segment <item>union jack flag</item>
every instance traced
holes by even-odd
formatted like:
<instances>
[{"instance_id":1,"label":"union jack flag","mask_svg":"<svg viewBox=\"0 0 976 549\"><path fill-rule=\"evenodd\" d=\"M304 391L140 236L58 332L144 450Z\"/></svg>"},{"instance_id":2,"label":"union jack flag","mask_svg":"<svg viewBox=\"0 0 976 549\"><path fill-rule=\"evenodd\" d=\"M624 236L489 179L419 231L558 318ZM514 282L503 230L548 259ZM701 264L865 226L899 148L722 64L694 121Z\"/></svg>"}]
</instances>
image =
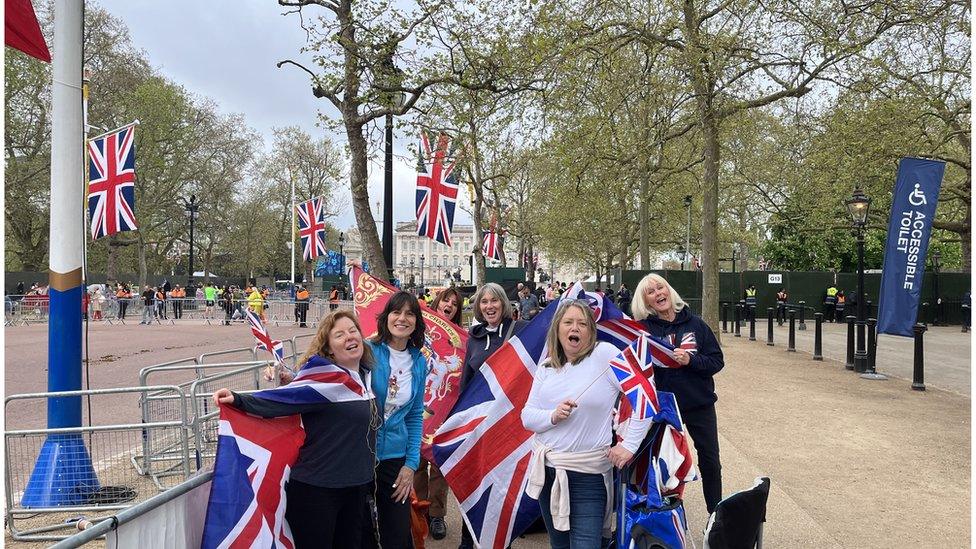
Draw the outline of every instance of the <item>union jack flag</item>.
<instances>
[{"instance_id":1,"label":"union jack flag","mask_svg":"<svg viewBox=\"0 0 976 549\"><path fill-rule=\"evenodd\" d=\"M252 416L231 406L221 406L216 458L202 541L202 548L257 547L273 547L294 548L294 542L284 514L286 506L285 487L305 437L300 414L269 419ZM254 397L286 404L307 404L371 399L368 374L364 384L348 372L322 357L311 358L290 385L253 393Z\"/></svg>"},{"instance_id":2,"label":"union jack flag","mask_svg":"<svg viewBox=\"0 0 976 549\"><path fill-rule=\"evenodd\" d=\"M547 356L545 336L559 303L573 299L587 300L598 322L613 322L623 319L623 314L601 294L586 293L578 283L563 294L562 300L550 304L488 359L460 396L450 415L433 437L433 456L458 500L465 519L481 547L504 548L540 515L538 502L524 494L532 445L532 433L523 427L520 415L528 397L536 367Z\"/></svg>"},{"instance_id":3,"label":"union jack flag","mask_svg":"<svg viewBox=\"0 0 976 549\"><path fill-rule=\"evenodd\" d=\"M482 250L485 257L492 260L501 261L503 250L503 238L497 231L489 231L484 233Z\"/></svg>"},{"instance_id":4,"label":"union jack flag","mask_svg":"<svg viewBox=\"0 0 976 549\"><path fill-rule=\"evenodd\" d=\"M454 172L456 161L453 148L449 151L449 137L442 133L438 136L436 149L432 148L427 132L422 131L420 137L420 145L417 175L416 206L418 235L425 236L450 247L458 188L457 178Z\"/></svg>"},{"instance_id":5,"label":"union jack flag","mask_svg":"<svg viewBox=\"0 0 976 549\"><path fill-rule=\"evenodd\" d=\"M654 416L660 408L653 376L653 361L650 349L650 336L642 335L621 351L619 355L610 361L610 367L616 377L620 381L624 394L630 402L633 412L633 416L639 419L643 419Z\"/></svg>"},{"instance_id":6,"label":"union jack flag","mask_svg":"<svg viewBox=\"0 0 976 549\"><path fill-rule=\"evenodd\" d=\"M257 346L266 350L271 353L276 363L284 365L283 346L282 341L271 339L270 334L264 326L259 316L249 309L247 309L245 314L250 326L252 333L257 341Z\"/></svg>"},{"instance_id":7,"label":"union jack flag","mask_svg":"<svg viewBox=\"0 0 976 549\"><path fill-rule=\"evenodd\" d=\"M131 125L88 142L89 168L88 208L89 212L91 236L95 239L124 231L136 230L134 185L135 179L135 157L136 153L134 141L135 126Z\"/></svg>"},{"instance_id":8,"label":"union jack flag","mask_svg":"<svg viewBox=\"0 0 976 549\"><path fill-rule=\"evenodd\" d=\"M325 227L323 207L323 200L319 196L296 206L299 224L299 233L303 250L303 258L307 261L326 254L325 239Z\"/></svg>"}]
</instances>

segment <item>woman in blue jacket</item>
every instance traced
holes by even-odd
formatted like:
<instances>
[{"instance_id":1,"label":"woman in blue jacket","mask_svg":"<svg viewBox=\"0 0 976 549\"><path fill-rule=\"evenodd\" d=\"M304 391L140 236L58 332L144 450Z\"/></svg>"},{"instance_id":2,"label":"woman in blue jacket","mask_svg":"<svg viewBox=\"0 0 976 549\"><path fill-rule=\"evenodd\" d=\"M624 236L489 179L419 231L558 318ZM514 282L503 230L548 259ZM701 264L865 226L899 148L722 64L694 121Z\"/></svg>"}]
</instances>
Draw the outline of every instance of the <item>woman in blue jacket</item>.
<instances>
[{"instance_id":1,"label":"woman in blue jacket","mask_svg":"<svg viewBox=\"0 0 976 549\"><path fill-rule=\"evenodd\" d=\"M645 276L638 284L631 305L634 318L641 321L651 335L670 341L674 346L678 368L655 368L654 375L657 389L675 394L679 410L696 448L707 510L710 514L722 498L722 487L715 403L717 399L713 378L724 366L723 353L713 332L699 316L692 314L677 292L661 276L652 273Z\"/></svg>"},{"instance_id":2,"label":"woman in blue jacket","mask_svg":"<svg viewBox=\"0 0 976 549\"><path fill-rule=\"evenodd\" d=\"M374 495L378 522L378 542L385 549L412 548L409 498L415 472L419 465L423 415L423 401L426 373L426 360L420 350L424 344L425 325L418 300L408 292L401 291L392 296L377 319L377 336L366 341L375 360L371 385L384 421L377 434L376 474ZM376 536L364 536L364 547L376 547Z\"/></svg>"}]
</instances>

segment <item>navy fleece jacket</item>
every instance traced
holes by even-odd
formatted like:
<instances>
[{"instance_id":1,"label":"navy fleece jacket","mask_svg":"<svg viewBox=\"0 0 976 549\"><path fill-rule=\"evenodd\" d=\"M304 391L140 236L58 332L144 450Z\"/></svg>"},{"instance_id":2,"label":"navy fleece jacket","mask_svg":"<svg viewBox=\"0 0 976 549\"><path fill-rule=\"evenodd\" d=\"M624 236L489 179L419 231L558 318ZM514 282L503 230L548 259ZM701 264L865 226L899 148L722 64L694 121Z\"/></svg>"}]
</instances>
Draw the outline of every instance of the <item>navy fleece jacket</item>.
<instances>
[{"instance_id":1,"label":"navy fleece jacket","mask_svg":"<svg viewBox=\"0 0 976 549\"><path fill-rule=\"evenodd\" d=\"M680 410L692 410L712 405L717 401L713 377L717 373L724 367L723 353L713 332L701 318L693 314L686 307L677 313L675 320L670 322L655 316L650 316L641 321L652 335L664 339L672 339L679 344L686 333L693 332L697 346L697 352L693 354L689 364L682 368L669 369L665 368L656 368L654 374L657 389L674 393Z\"/></svg>"}]
</instances>

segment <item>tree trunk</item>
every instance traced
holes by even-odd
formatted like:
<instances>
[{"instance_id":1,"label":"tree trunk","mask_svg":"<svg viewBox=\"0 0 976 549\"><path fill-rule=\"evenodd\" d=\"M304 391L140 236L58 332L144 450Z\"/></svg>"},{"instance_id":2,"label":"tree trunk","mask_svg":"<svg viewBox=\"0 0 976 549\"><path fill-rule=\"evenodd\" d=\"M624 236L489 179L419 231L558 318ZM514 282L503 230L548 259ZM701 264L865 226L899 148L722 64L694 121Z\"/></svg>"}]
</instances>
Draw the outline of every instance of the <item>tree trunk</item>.
<instances>
[{"instance_id":1,"label":"tree trunk","mask_svg":"<svg viewBox=\"0 0 976 549\"><path fill-rule=\"evenodd\" d=\"M118 249L119 245L117 241L117 235L111 235L107 242L108 246L107 250L106 269L107 282L118 281Z\"/></svg>"},{"instance_id":2,"label":"tree trunk","mask_svg":"<svg viewBox=\"0 0 976 549\"><path fill-rule=\"evenodd\" d=\"M719 134L719 122L709 110L703 112L703 129L705 144L705 153L703 191L702 246L701 252L703 276L702 293L702 318L719 338L719 292L718 225L719 167L720 157Z\"/></svg>"},{"instance_id":3,"label":"tree trunk","mask_svg":"<svg viewBox=\"0 0 976 549\"><path fill-rule=\"evenodd\" d=\"M347 123L346 127L351 156L351 188L354 211L363 249L364 256L370 267L371 273L381 279L386 279L388 271L383 255L382 246L376 230L376 222L371 212L369 203L366 142L362 132L362 127Z\"/></svg>"},{"instance_id":4,"label":"tree trunk","mask_svg":"<svg viewBox=\"0 0 976 549\"><path fill-rule=\"evenodd\" d=\"M138 235L138 273L139 289L145 288L147 281L146 244L144 240L142 231L137 231Z\"/></svg>"}]
</instances>

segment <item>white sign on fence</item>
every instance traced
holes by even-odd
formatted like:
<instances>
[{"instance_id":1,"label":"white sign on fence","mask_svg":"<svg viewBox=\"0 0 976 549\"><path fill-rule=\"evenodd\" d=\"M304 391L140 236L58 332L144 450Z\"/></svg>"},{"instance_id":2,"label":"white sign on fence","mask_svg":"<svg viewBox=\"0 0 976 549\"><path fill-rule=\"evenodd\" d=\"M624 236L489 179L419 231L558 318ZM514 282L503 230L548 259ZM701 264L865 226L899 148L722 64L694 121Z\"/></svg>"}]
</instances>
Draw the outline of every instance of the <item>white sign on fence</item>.
<instances>
[{"instance_id":1,"label":"white sign on fence","mask_svg":"<svg viewBox=\"0 0 976 549\"><path fill-rule=\"evenodd\" d=\"M783 275L781 274L768 274L768 283L771 284L781 284L783 280Z\"/></svg>"}]
</instances>

